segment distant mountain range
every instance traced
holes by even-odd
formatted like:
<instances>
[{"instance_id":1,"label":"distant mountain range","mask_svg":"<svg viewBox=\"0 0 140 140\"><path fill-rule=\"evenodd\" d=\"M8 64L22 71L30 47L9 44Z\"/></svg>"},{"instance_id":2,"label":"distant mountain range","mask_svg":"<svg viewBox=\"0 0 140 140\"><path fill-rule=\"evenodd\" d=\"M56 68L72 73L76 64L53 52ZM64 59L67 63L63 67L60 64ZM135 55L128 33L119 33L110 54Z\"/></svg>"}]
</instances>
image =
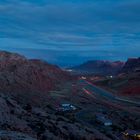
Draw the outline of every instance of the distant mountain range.
<instances>
[{"instance_id":1,"label":"distant mountain range","mask_svg":"<svg viewBox=\"0 0 140 140\"><path fill-rule=\"evenodd\" d=\"M114 75L118 73L118 71L120 71L124 65L126 63L119 61L112 62L110 61L106 61L96 60L92 60L94 61L89 61L82 64L78 66L77 66L70 68L74 71L73 72L77 73L81 74L79 73L84 74L82 73L87 74L94 74L109 75Z\"/></svg>"},{"instance_id":2,"label":"distant mountain range","mask_svg":"<svg viewBox=\"0 0 140 140\"><path fill-rule=\"evenodd\" d=\"M111 79L107 79L104 81L100 81L95 84L99 84L101 86L106 87L112 89L113 93L115 90L117 94L125 96L129 96L134 99L138 101L139 101L140 97L140 58L129 58L124 65L117 75L113 78Z\"/></svg>"},{"instance_id":3,"label":"distant mountain range","mask_svg":"<svg viewBox=\"0 0 140 140\"><path fill-rule=\"evenodd\" d=\"M88 61L80 65L72 67L73 68L69 68L71 69L73 73L78 74L92 74L109 75L115 75L119 73L129 73L133 72L138 71L140 70L140 58L129 58L126 62L118 61L113 61L115 62L110 61L96 60Z\"/></svg>"}]
</instances>

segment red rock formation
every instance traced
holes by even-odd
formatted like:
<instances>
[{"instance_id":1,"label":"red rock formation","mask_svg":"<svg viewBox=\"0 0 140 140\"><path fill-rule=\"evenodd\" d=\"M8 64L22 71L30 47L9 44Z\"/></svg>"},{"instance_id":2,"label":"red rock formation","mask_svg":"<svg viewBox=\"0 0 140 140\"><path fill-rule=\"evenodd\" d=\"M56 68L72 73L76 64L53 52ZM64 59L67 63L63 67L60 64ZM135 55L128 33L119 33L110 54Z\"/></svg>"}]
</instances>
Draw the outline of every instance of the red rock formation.
<instances>
[{"instance_id":1,"label":"red rock formation","mask_svg":"<svg viewBox=\"0 0 140 140\"><path fill-rule=\"evenodd\" d=\"M5 52L0 52L0 91L4 92L15 93L23 93L27 94L28 93L46 93L54 88L56 84L63 82L66 80L67 80L71 77L67 73L63 71L59 68L57 66L51 65L44 61L38 60L29 60L24 57L17 54Z\"/></svg>"},{"instance_id":2,"label":"red rock formation","mask_svg":"<svg viewBox=\"0 0 140 140\"><path fill-rule=\"evenodd\" d=\"M71 68L71 69L80 73L93 74L108 75L114 75L118 73L120 71L124 64L123 62L119 61L112 62L110 61L94 60L93 61L89 61L85 63L84 63L81 65Z\"/></svg>"},{"instance_id":3,"label":"red rock formation","mask_svg":"<svg viewBox=\"0 0 140 140\"><path fill-rule=\"evenodd\" d=\"M129 73L134 72L139 70L140 72L140 58L129 58L125 64L121 71L123 73Z\"/></svg>"}]
</instances>

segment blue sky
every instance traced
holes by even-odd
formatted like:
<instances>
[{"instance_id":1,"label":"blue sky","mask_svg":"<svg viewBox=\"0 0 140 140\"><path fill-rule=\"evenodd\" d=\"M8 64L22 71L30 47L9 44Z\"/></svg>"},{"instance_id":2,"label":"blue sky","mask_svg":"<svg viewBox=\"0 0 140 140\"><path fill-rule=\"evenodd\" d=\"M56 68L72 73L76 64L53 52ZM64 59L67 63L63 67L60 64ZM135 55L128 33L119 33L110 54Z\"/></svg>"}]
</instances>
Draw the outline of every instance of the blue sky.
<instances>
[{"instance_id":1,"label":"blue sky","mask_svg":"<svg viewBox=\"0 0 140 140\"><path fill-rule=\"evenodd\" d=\"M80 63L87 60L96 59L119 60L125 60L129 57L136 57L140 56L140 0L0 0L0 49L5 50L17 52L21 53L31 58L37 58L44 59L52 63L62 65L74 65Z\"/></svg>"}]
</instances>

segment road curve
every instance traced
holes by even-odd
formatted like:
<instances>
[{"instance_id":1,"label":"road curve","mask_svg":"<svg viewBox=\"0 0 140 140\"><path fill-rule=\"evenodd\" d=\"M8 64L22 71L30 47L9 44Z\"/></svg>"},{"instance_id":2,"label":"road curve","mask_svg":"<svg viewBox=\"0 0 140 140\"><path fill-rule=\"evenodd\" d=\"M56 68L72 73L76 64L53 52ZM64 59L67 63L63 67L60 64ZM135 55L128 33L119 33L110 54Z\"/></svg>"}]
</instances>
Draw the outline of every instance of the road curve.
<instances>
[{"instance_id":1,"label":"road curve","mask_svg":"<svg viewBox=\"0 0 140 140\"><path fill-rule=\"evenodd\" d=\"M133 101L121 98L122 97L118 97L114 95L108 91L106 91L106 90L99 87L85 80L80 80L79 82L82 84L84 84L84 87L83 88L85 89L86 93L91 93L97 96L101 96L100 97L108 99L115 102L117 101L125 103L127 103L135 105L140 106L140 103L138 102Z\"/></svg>"}]
</instances>

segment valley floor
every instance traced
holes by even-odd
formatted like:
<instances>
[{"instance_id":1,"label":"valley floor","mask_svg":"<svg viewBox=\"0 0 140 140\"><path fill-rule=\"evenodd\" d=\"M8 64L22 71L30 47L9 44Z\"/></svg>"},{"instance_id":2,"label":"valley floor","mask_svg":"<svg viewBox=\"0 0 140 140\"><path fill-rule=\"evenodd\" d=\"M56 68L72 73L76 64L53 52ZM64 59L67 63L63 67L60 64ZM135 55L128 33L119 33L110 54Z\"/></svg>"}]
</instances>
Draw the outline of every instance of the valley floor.
<instances>
[{"instance_id":1,"label":"valley floor","mask_svg":"<svg viewBox=\"0 0 140 140\"><path fill-rule=\"evenodd\" d=\"M29 139L48 140L108 140L124 140L126 139L123 134L126 130L133 130L140 131L140 106L131 103L113 99L112 95L106 96L106 93L99 93L99 91L91 85L85 81L76 81L72 82L68 82L62 85L58 85L55 90L49 92L45 98L43 103L35 106L30 104L22 104L16 101L11 97L7 97L1 93L0 101L1 111L0 110L1 116L0 120L1 126L0 137L5 139L7 135L11 140L14 132L14 139L21 140L21 139L26 140L28 136ZM60 106L63 104L70 104L72 105L77 109L73 110L65 111L60 110ZM109 125L103 124L109 121L111 124ZM104 123L99 119L104 117Z\"/></svg>"},{"instance_id":2,"label":"valley floor","mask_svg":"<svg viewBox=\"0 0 140 140\"><path fill-rule=\"evenodd\" d=\"M78 111L74 113L74 116L75 120L88 127L95 131L104 135L110 139L114 140L125 139L122 133L127 130L133 130L140 131L140 106L139 102L135 102L114 96L109 92L105 90L95 86L88 82L84 81L78 81L76 82L71 84L71 83L67 84L61 92L55 92L55 94L52 93L53 98L57 97L56 98L56 102L61 104L64 103L70 103L74 105L80 109ZM104 117L112 122L112 126L105 126L100 122L97 121L97 116L100 116Z\"/></svg>"}]
</instances>

